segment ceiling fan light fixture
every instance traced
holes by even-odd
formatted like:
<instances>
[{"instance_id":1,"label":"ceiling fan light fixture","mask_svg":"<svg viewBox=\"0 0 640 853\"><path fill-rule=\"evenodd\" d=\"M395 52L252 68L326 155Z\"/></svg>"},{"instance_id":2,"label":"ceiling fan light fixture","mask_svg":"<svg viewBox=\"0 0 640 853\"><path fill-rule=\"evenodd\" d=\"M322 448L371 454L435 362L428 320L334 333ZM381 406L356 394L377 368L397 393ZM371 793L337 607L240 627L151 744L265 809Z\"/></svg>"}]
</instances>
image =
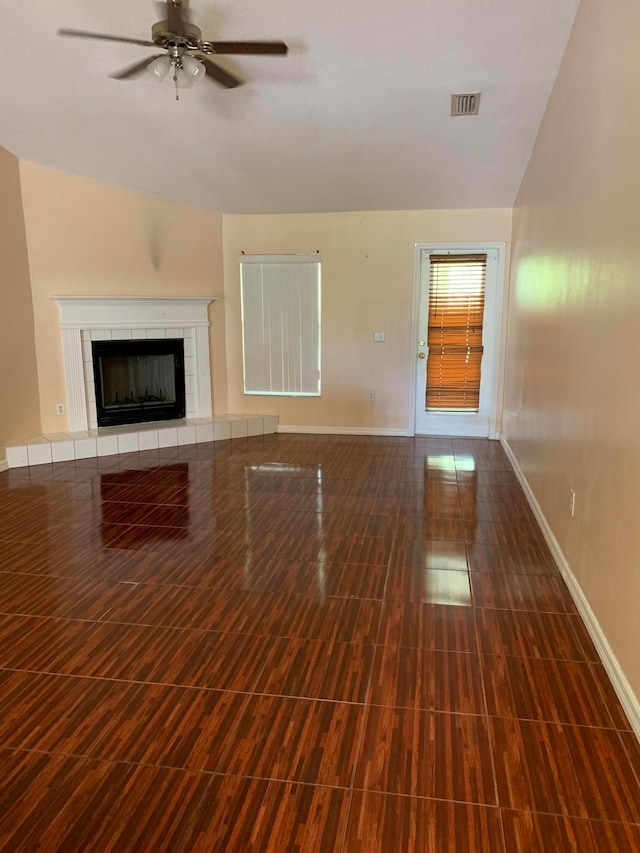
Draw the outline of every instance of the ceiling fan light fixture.
<instances>
[{"instance_id":1,"label":"ceiling fan light fixture","mask_svg":"<svg viewBox=\"0 0 640 853\"><path fill-rule=\"evenodd\" d=\"M151 75L160 82L164 81L168 76L172 77L176 88L181 90L190 88L206 75L206 69L203 63L196 59L187 55L181 56L172 56L168 55L155 58L147 67Z\"/></svg>"},{"instance_id":2,"label":"ceiling fan light fixture","mask_svg":"<svg viewBox=\"0 0 640 853\"><path fill-rule=\"evenodd\" d=\"M182 59L182 68L184 76L190 79L190 86L198 82L206 75L206 69L203 63L194 57L188 56L184 56Z\"/></svg>"},{"instance_id":3,"label":"ceiling fan light fixture","mask_svg":"<svg viewBox=\"0 0 640 853\"><path fill-rule=\"evenodd\" d=\"M167 56L162 56L157 58L148 65L148 72L160 82L161 82L167 77L172 65L170 58Z\"/></svg>"}]
</instances>

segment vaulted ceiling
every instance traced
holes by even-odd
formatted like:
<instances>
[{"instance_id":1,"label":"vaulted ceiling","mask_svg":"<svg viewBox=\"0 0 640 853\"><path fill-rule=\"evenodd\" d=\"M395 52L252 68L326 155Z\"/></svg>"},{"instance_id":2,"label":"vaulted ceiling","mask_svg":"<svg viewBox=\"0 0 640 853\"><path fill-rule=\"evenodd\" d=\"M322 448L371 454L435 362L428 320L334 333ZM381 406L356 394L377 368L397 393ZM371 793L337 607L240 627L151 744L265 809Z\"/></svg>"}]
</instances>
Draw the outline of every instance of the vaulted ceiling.
<instances>
[{"instance_id":1,"label":"vaulted ceiling","mask_svg":"<svg viewBox=\"0 0 640 853\"><path fill-rule=\"evenodd\" d=\"M16 156L84 176L217 211L250 213L396 209L509 207L513 204L569 35L579 0L361 0L191 0L191 16L207 39L283 39L291 48L288 57L237 57L217 60L247 82L237 89L225 90L207 79L175 100L170 80L160 84L147 74L122 82L108 76L155 51L136 45L58 38L57 28L70 27L148 39L161 10L149 0L69 0L1 2L3 45L0 54L0 143ZM450 117L451 93L482 92L480 115L473 117Z\"/></svg>"}]
</instances>

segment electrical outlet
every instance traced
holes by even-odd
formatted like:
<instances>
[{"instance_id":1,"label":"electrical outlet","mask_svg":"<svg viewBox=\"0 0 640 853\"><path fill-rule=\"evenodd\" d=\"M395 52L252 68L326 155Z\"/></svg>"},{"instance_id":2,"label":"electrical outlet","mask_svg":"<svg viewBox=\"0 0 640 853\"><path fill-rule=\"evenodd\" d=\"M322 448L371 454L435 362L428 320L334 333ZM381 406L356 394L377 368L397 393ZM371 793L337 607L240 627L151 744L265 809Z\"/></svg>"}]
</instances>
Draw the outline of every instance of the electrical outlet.
<instances>
[{"instance_id":1,"label":"electrical outlet","mask_svg":"<svg viewBox=\"0 0 640 853\"><path fill-rule=\"evenodd\" d=\"M63 403L57 403L56 406L56 414L59 415L64 415L65 408Z\"/></svg>"},{"instance_id":2,"label":"electrical outlet","mask_svg":"<svg viewBox=\"0 0 640 853\"><path fill-rule=\"evenodd\" d=\"M370 391L368 394L368 401L370 402L374 402L376 398L376 392L374 391Z\"/></svg>"},{"instance_id":3,"label":"electrical outlet","mask_svg":"<svg viewBox=\"0 0 640 853\"><path fill-rule=\"evenodd\" d=\"M374 334L374 342L377 343L383 343L385 340L385 333L382 331L375 331Z\"/></svg>"},{"instance_id":4,"label":"electrical outlet","mask_svg":"<svg viewBox=\"0 0 640 853\"><path fill-rule=\"evenodd\" d=\"M574 490L570 488L569 506L571 517L575 517L575 504L576 494Z\"/></svg>"}]
</instances>

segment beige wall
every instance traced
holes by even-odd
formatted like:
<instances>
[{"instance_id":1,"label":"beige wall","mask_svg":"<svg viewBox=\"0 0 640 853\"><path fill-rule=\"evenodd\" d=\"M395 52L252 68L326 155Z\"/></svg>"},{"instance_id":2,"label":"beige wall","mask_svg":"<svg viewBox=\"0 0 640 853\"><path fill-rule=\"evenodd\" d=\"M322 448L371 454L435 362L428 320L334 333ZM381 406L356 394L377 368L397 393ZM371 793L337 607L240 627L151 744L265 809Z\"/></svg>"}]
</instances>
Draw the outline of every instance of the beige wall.
<instances>
[{"instance_id":1,"label":"beige wall","mask_svg":"<svg viewBox=\"0 0 640 853\"><path fill-rule=\"evenodd\" d=\"M640 172L637 155L640 144L640 58L636 42L640 26L640 5L634 0L582 0L565 58L517 202L515 211L504 427L508 439L566 557L634 691L640 698L640 639L638 613L640 598L640 397L638 385L640 310ZM572 519L569 512L569 488L576 490L576 514Z\"/></svg>"},{"instance_id":2,"label":"beige wall","mask_svg":"<svg viewBox=\"0 0 640 853\"><path fill-rule=\"evenodd\" d=\"M0 419L0 460L4 459L4 447L39 433L40 420L33 317L28 258L20 186L19 164L17 158L0 148L0 264L0 295L2 299L2 311L0 323Z\"/></svg>"},{"instance_id":3,"label":"beige wall","mask_svg":"<svg viewBox=\"0 0 640 853\"><path fill-rule=\"evenodd\" d=\"M55 404L66 399L58 305L50 300L53 295L160 296L222 296L222 216L84 179L22 161L20 166L32 285L43 433L66 429L66 418L55 415ZM210 307L214 407L220 412L226 409L226 373L224 339L224 308L220 302Z\"/></svg>"},{"instance_id":4,"label":"beige wall","mask_svg":"<svg viewBox=\"0 0 640 853\"><path fill-rule=\"evenodd\" d=\"M510 241L511 210L493 209L348 213L293 215L225 216L223 224L229 408L234 413L258 412L278 414L284 425L352 427L404 430L409 426L411 360L416 352L411 340L415 242L439 242ZM244 396L242 380L239 257L241 250L248 254L313 253L318 249L322 256L322 397L314 398ZM385 344L373 344L373 331L385 331ZM370 404L367 399L368 390L376 391L376 401Z\"/></svg>"},{"instance_id":5,"label":"beige wall","mask_svg":"<svg viewBox=\"0 0 640 853\"><path fill-rule=\"evenodd\" d=\"M276 216L221 216L83 179L23 161L20 168L30 264L43 433L65 430L67 418L55 415L55 404L66 399L58 306L50 298L56 295L224 295L224 301L210 307L212 350L214 411L276 413L283 424L404 430L408 427L410 396L409 378L414 350L411 340L414 250L415 242L510 241L511 217L510 210L390 212ZM322 398L247 397L243 395L238 260L241 249L249 253L312 252L320 248L323 260ZM385 330L386 343L373 345L373 330ZM367 391L376 390L376 403L367 402Z\"/></svg>"}]
</instances>

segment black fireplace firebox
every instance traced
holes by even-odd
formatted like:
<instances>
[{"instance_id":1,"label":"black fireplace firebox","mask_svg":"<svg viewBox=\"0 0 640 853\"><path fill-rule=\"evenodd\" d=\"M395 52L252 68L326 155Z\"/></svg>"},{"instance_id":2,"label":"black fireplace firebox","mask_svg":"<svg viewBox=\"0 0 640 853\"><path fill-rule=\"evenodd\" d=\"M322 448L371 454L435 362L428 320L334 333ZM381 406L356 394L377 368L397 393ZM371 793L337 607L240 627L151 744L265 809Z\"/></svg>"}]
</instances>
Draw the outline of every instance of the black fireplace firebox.
<instances>
[{"instance_id":1,"label":"black fireplace firebox","mask_svg":"<svg viewBox=\"0 0 640 853\"><path fill-rule=\"evenodd\" d=\"M184 339L148 339L142 340L92 341L92 348L98 427L185 418Z\"/></svg>"}]
</instances>

